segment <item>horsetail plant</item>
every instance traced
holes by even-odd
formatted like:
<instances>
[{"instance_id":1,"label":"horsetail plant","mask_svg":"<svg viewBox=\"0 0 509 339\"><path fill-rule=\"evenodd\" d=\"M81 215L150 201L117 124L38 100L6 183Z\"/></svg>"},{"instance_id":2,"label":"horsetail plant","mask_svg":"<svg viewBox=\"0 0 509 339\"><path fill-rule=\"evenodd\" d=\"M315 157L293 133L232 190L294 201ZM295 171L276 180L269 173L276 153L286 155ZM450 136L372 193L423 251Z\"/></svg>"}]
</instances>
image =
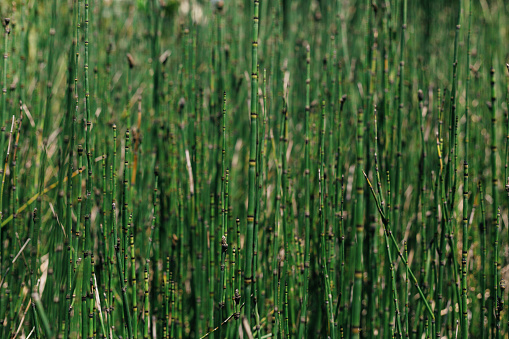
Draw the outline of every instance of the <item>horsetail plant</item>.
<instances>
[{"instance_id":1,"label":"horsetail plant","mask_svg":"<svg viewBox=\"0 0 509 339\"><path fill-rule=\"evenodd\" d=\"M254 0L253 13L253 39L252 46L251 101L251 129L249 161L249 191L247 217L246 252L244 270L244 285L246 305L244 313L247 318L248 324L251 317L252 308L251 289L251 285L253 277L252 263L254 236L254 218L256 199L256 185L255 181L256 167L256 156L257 152L256 148L257 126L257 106L258 84L258 64L257 60L259 8L259 0Z\"/></svg>"},{"instance_id":2,"label":"horsetail plant","mask_svg":"<svg viewBox=\"0 0 509 339\"><path fill-rule=\"evenodd\" d=\"M0 203L0 337L25 338L303 338L310 337L507 338L507 237L503 237L509 206L500 196L499 179L506 183L508 174L507 109L507 56L503 49L509 17L503 2L448 1L284 1L99 1L81 0L38 2L22 0L0 3L2 22L0 76L0 148L2 153ZM505 142L505 155L496 149Z\"/></svg>"},{"instance_id":3,"label":"horsetail plant","mask_svg":"<svg viewBox=\"0 0 509 339\"><path fill-rule=\"evenodd\" d=\"M462 228L463 235L462 266L462 277L461 281L462 295L462 325L461 330L462 338L466 339L468 336L468 319L467 296L467 265L468 243L468 216L469 182L468 161L469 125L469 91L468 93L470 78L470 35L471 21L472 1L469 2L469 22L467 42L467 68L466 91L465 123L464 142L464 147L465 157L463 169L464 174L463 195L463 230Z\"/></svg>"},{"instance_id":4,"label":"horsetail plant","mask_svg":"<svg viewBox=\"0 0 509 339\"><path fill-rule=\"evenodd\" d=\"M304 172L306 184L305 187L305 225L304 274L302 292L303 297L301 311L301 317L299 327L299 337L303 337L306 331L307 317L307 304L308 294L309 272L310 261L309 257L310 249L310 163L309 159L310 155L309 145L310 139L309 131L310 119L309 115L310 111L310 64L310 48L308 44L306 47L306 82L305 121L305 167Z\"/></svg>"}]
</instances>

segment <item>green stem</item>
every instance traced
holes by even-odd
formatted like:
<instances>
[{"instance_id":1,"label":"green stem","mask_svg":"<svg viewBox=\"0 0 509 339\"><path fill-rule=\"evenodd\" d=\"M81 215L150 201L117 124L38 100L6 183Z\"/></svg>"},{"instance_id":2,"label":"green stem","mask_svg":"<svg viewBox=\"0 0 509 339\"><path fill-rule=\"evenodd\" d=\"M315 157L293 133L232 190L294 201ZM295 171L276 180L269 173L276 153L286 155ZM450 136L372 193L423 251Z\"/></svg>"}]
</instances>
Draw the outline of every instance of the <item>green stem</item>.
<instances>
[{"instance_id":1,"label":"green stem","mask_svg":"<svg viewBox=\"0 0 509 339\"><path fill-rule=\"evenodd\" d=\"M253 277L252 265L252 261L254 245L254 218L256 202L256 165L257 151L256 147L257 131L257 115L258 73L257 51L258 41L258 24L259 0L254 0L253 13L252 67L251 82L251 125L250 144L249 167L249 190L247 216L247 230L245 246L246 250L244 275L244 284L246 301L244 314L247 318L249 323L252 311L251 290L251 285Z\"/></svg>"}]
</instances>

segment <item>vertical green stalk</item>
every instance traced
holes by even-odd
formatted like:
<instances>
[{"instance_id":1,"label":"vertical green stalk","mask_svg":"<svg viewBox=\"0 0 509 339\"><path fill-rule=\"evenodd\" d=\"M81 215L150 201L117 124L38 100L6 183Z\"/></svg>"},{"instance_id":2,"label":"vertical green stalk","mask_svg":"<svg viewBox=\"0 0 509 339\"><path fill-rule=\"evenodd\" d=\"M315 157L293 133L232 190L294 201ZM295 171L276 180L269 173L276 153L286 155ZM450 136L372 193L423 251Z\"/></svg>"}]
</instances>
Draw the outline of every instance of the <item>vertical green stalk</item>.
<instances>
[{"instance_id":1,"label":"vertical green stalk","mask_svg":"<svg viewBox=\"0 0 509 339\"><path fill-rule=\"evenodd\" d=\"M152 235L156 226L156 220L158 213L157 209L158 189L158 171L156 168L155 173L155 184L153 194L153 203L152 218L149 237L149 243L146 247L145 259L144 278L144 292L145 296L144 307L144 330L143 335L144 339L148 339L148 330L150 321L149 312L149 285L148 281L149 273L149 264L150 252L153 247ZM133 328L135 339L137 336L135 329L137 325L137 320L134 321ZM133 302L136 302L136 298L134 296L136 292L135 284L133 284ZM133 315L136 316L136 312L133 305ZM132 263L133 267L135 264L133 261Z\"/></svg>"},{"instance_id":2,"label":"vertical green stalk","mask_svg":"<svg viewBox=\"0 0 509 339\"><path fill-rule=\"evenodd\" d=\"M324 278L325 288L325 303L329 328L327 332L331 337L333 339L335 338L335 331L333 311L332 294L331 295L329 273L327 267L326 244L325 238L326 228L324 205L325 186L324 181L325 174L324 170L325 156L325 130L326 126L325 109L325 100L322 103L321 127L320 136L320 164L318 176L319 180L319 201L320 206L319 213L320 211L321 237L321 256L322 274Z\"/></svg>"},{"instance_id":3,"label":"vertical green stalk","mask_svg":"<svg viewBox=\"0 0 509 339\"><path fill-rule=\"evenodd\" d=\"M30 277L30 291L32 294L37 292L36 276L37 274L38 242L37 214L37 208L35 208L32 213L30 219L30 228L31 248L31 253L30 258L31 262ZM35 338L38 338L39 326L36 311L35 302L36 301L32 300L31 305L31 318L32 320L31 324L35 329Z\"/></svg>"},{"instance_id":4,"label":"vertical green stalk","mask_svg":"<svg viewBox=\"0 0 509 339\"><path fill-rule=\"evenodd\" d=\"M215 194L211 192L210 197L210 227L208 232L209 234L209 265L208 269L209 299L209 307L208 332L212 331L214 324L214 306L215 294L214 290L215 280L215 235L214 237L215 229L215 203L214 198ZM212 339L214 338L214 334L212 332L211 337Z\"/></svg>"},{"instance_id":5,"label":"vertical green stalk","mask_svg":"<svg viewBox=\"0 0 509 339\"><path fill-rule=\"evenodd\" d=\"M409 336L409 278L408 280L409 273L408 266L406 267L405 278L405 333L407 339ZM408 242L404 241L404 252L405 260L408 261L408 254L407 243Z\"/></svg>"},{"instance_id":6,"label":"vertical green stalk","mask_svg":"<svg viewBox=\"0 0 509 339\"><path fill-rule=\"evenodd\" d=\"M440 245L438 248L439 265L438 272L437 288L435 290L436 294L435 298L436 302L435 312L436 320L436 331L435 335L437 338L441 338L442 317L441 313L442 307L444 277L444 273L446 261L446 235L448 228L448 223L445 211L447 206L445 198L444 177L442 162L442 157L440 141L437 139L437 148L439 152L440 168L440 172L437 179L437 199L436 203L444 209L444 211L440 217L437 215L438 222L441 226Z\"/></svg>"},{"instance_id":7,"label":"vertical green stalk","mask_svg":"<svg viewBox=\"0 0 509 339\"><path fill-rule=\"evenodd\" d=\"M339 324L341 335L342 335L345 326L344 319L345 319L343 310L346 299L345 279L345 238L343 217L344 205L344 176L343 174L339 177L341 166L340 159L341 161L341 142L340 138L341 134L341 124L340 122L338 128L337 152L336 169L337 173L336 180L336 217L338 225L339 245L339 266L340 264L339 293L336 315L336 319L339 319ZM344 107L345 102L347 98L346 95L342 95L340 102L340 107L338 116L338 120L341 121L340 117Z\"/></svg>"},{"instance_id":8,"label":"vertical green stalk","mask_svg":"<svg viewBox=\"0 0 509 339\"><path fill-rule=\"evenodd\" d=\"M491 138L491 149L490 158L491 164L492 186L493 209L492 213L492 225L495 226L497 217L497 212L499 207L498 202L498 181L496 160L497 154L497 139L496 135L497 114L496 103L495 80L495 69L492 67L490 71L491 77L491 102L489 102L489 107L491 114L491 130L490 134Z\"/></svg>"},{"instance_id":9,"label":"vertical green stalk","mask_svg":"<svg viewBox=\"0 0 509 339\"><path fill-rule=\"evenodd\" d=\"M79 45L78 41L80 24L79 23L79 0L75 0L74 6L75 22L75 28L73 42L74 47L75 51L74 70L74 86L75 106L72 129L73 129L73 140L71 144L75 144L74 143L77 137L76 131L77 127L77 118L79 110L79 100L78 81L79 59ZM78 162L78 170L80 174L78 183L79 191L78 196L77 213L77 220L76 225L73 232L75 236L73 245L74 251L73 261L74 265L74 271L76 270L77 264L78 245L79 237L80 209L81 211L81 186L82 188L81 179L81 163Z\"/></svg>"},{"instance_id":10,"label":"vertical green stalk","mask_svg":"<svg viewBox=\"0 0 509 339\"><path fill-rule=\"evenodd\" d=\"M500 212L500 208L497 208L496 222L494 232L493 251L493 286L494 296L492 301L493 309L495 317L495 324L494 322L495 330L495 335L497 339L499 338L500 332L500 298L501 298L498 286L499 282L498 277L498 266L499 256L498 252L499 244L499 228Z\"/></svg>"},{"instance_id":11,"label":"vertical green stalk","mask_svg":"<svg viewBox=\"0 0 509 339\"><path fill-rule=\"evenodd\" d=\"M224 313L226 308L225 298L226 286L226 273L225 268L227 251L228 249L227 224L228 198L227 200L228 188L228 171L226 168L226 147L227 143L226 130L226 92L223 92L222 126L222 161L221 178L222 182L221 193L221 227L222 225L221 233L221 254L219 258L221 273L219 289L220 291L219 310L220 308L219 317L219 337L222 338L222 323L225 317Z\"/></svg>"},{"instance_id":12,"label":"vertical green stalk","mask_svg":"<svg viewBox=\"0 0 509 339\"><path fill-rule=\"evenodd\" d=\"M458 62L457 58L458 52L458 46L461 18L461 0L459 0L458 13L458 19L455 32L453 63L451 99L451 105L450 107L451 113L449 122L451 129L449 136L449 157L447 167L447 183L446 199L450 198L449 203L451 210L454 205L456 192L457 178L457 157L458 153L457 142L458 133L457 129L458 125L457 107L457 85L458 79L457 74Z\"/></svg>"},{"instance_id":13,"label":"vertical green stalk","mask_svg":"<svg viewBox=\"0 0 509 339\"><path fill-rule=\"evenodd\" d=\"M75 126L76 120L75 111L71 116L70 109L68 113L70 119L68 123L71 130L68 164L67 179L67 199L66 222L66 229L68 240L68 251L69 257L68 270L67 295L66 297L68 301L67 306L67 320L64 334L64 338L67 338L69 334L71 321L72 289L72 276L74 264L73 263L73 251L77 251L77 248L73 248L73 223L72 218L73 202L73 181L72 176L74 169ZM73 40L72 50L70 56L74 57L76 46L76 41ZM74 64L75 60L73 59L71 68L68 72L72 73L73 68L77 68L77 64ZM69 82L69 91L68 95L71 96L71 85ZM68 80L72 80L72 74L71 73ZM77 11L76 6L73 11Z\"/></svg>"},{"instance_id":14,"label":"vertical green stalk","mask_svg":"<svg viewBox=\"0 0 509 339\"><path fill-rule=\"evenodd\" d=\"M219 330L219 336L222 337L222 324L225 318L225 314L224 314L226 307L225 295L226 291L226 259L228 248L227 238L227 234L223 233L222 232L220 265L221 270L220 285L219 287L221 292L220 294L219 309L220 307ZM223 200L227 205L228 199L228 189L229 171L230 170L226 169L225 176L223 196ZM223 212L223 219L225 223L227 219L226 212ZM227 211L227 206L223 206L223 211ZM223 227L225 231L227 228L224 224Z\"/></svg>"},{"instance_id":15,"label":"vertical green stalk","mask_svg":"<svg viewBox=\"0 0 509 339\"><path fill-rule=\"evenodd\" d=\"M254 243L254 218L256 202L256 165L257 151L256 147L257 131L257 111L258 79L257 68L258 64L257 60L258 32L258 24L259 0L254 0L253 15L253 30L252 53L251 96L251 124L250 145L249 168L249 188L247 218L247 230L245 246L246 248L244 279L246 301L245 308L245 317L250 320L252 310L251 291L251 285L253 277L252 262Z\"/></svg>"},{"instance_id":16,"label":"vertical green stalk","mask_svg":"<svg viewBox=\"0 0 509 339\"><path fill-rule=\"evenodd\" d=\"M236 328L239 328L240 324L240 309L241 291L240 293L241 287L241 283L242 267L240 264L241 253L240 232L240 219L236 217L236 232L237 236L236 238L237 250L235 254L236 258L235 259L237 264L237 272L233 272L237 274L236 281L236 288L234 294L235 306L235 310L234 317L237 321Z\"/></svg>"},{"instance_id":17,"label":"vertical green stalk","mask_svg":"<svg viewBox=\"0 0 509 339\"><path fill-rule=\"evenodd\" d=\"M310 257L310 179L309 142L310 138L309 133L309 127L310 123L309 119L310 105L310 48L308 44L306 48L306 91L305 114L305 168L304 172L305 180L305 234L304 267L304 274L302 290L303 301L302 301L300 322L299 327L299 333L298 337L301 338L305 337L307 321L307 307L308 293Z\"/></svg>"},{"instance_id":18,"label":"vertical green stalk","mask_svg":"<svg viewBox=\"0 0 509 339\"><path fill-rule=\"evenodd\" d=\"M505 145L506 143L505 156L505 164L504 169L505 167L504 175L504 179L506 182L506 184L505 188L509 195L509 177L508 175L509 165L508 161L509 157L509 118L506 113L506 138ZM509 85L508 87L508 92L506 95L506 104L509 104ZM507 70L509 73L509 63L507 64L506 65Z\"/></svg>"},{"instance_id":19,"label":"vertical green stalk","mask_svg":"<svg viewBox=\"0 0 509 339\"><path fill-rule=\"evenodd\" d=\"M84 253L85 263L83 279L83 298L88 298L89 300L84 299L84 303L83 311L88 311L88 326L84 325L82 328L83 337L85 337L88 329L88 336L93 336L93 302L94 298L90 287L92 286L91 282L92 236L91 230L92 188L92 159L91 138L90 103L89 80L89 0L85 0L85 21L84 36L85 54L84 58L85 98L85 112L86 116L85 143L87 158L86 202L85 205L85 229L84 234L85 242Z\"/></svg>"},{"instance_id":20,"label":"vertical green stalk","mask_svg":"<svg viewBox=\"0 0 509 339\"><path fill-rule=\"evenodd\" d=\"M144 332L143 338L145 339L149 339L148 330L150 320L149 315L149 286L148 265L149 267L148 262L145 266L144 273L144 294L145 298L144 307Z\"/></svg>"},{"instance_id":21,"label":"vertical green stalk","mask_svg":"<svg viewBox=\"0 0 509 339\"><path fill-rule=\"evenodd\" d=\"M5 292L0 294L1 299L0 308L1 311L0 316L3 320L4 316L6 319L3 323L4 331L9 328L9 321L10 317L7 317L7 310L12 314L12 288L13 278L12 280L13 273L10 271L11 267L8 267L4 274L1 274L2 278L2 282L0 285L3 285L4 277L8 277L9 280L8 283L9 288L6 289ZM2 170L2 182L0 192L0 205L3 206L4 188L6 175L8 167L9 155L9 146L8 146L4 156L4 165ZM6 256L12 255L12 249L10 249L11 253L6 252ZM9 197L7 194L6 199L8 202ZM9 236L7 237L11 243ZM6 299L6 298L8 303L6 306ZM4 140L2 137L2 142ZM9 235L9 232L6 233Z\"/></svg>"},{"instance_id":22,"label":"vertical green stalk","mask_svg":"<svg viewBox=\"0 0 509 339\"><path fill-rule=\"evenodd\" d=\"M6 108L7 84L8 62L8 46L10 31L9 22L10 24L10 18L3 18L4 32L4 42L3 67L2 102L2 110L0 124L2 125L1 128L2 135L0 137L0 151L4 153L5 133L5 126L3 126L6 119ZM3 182L2 185L2 189L0 192L0 221L4 220L3 219ZM3 246L0 246L0 274L3 278L4 272L2 268L3 256ZM0 243L3 243L3 239L0 226ZM3 300L3 296L4 295L0 296L0 300ZM4 170L0 169L3 172L1 174L5 175ZM1 291L1 285L0 288Z\"/></svg>"},{"instance_id":23,"label":"vertical green stalk","mask_svg":"<svg viewBox=\"0 0 509 339\"><path fill-rule=\"evenodd\" d=\"M481 261L480 280L481 298L480 321L480 332L481 338L484 338L485 332L485 328L484 324L485 320L486 304L485 296L486 286L486 227L485 206L483 186L480 180L478 186L480 194L481 216L480 227L479 232L480 230L481 245Z\"/></svg>"},{"instance_id":24,"label":"vertical green stalk","mask_svg":"<svg viewBox=\"0 0 509 339\"><path fill-rule=\"evenodd\" d=\"M129 205L129 175L128 170L130 162L129 163L130 135L128 128L125 134L125 148L124 159L123 182L123 193L122 197L123 201L122 210L122 228L123 234L122 249L123 259L122 265L124 276L124 282L127 286L128 252L128 236L130 228Z\"/></svg>"},{"instance_id":25,"label":"vertical green stalk","mask_svg":"<svg viewBox=\"0 0 509 339\"><path fill-rule=\"evenodd\" d=\"M110 163L110 194L111 200L110 223L111 227L109 244L110 250L109 264L110 268L109 276L108 297L108 301L110 308L108 316L108 330L112 332L114 321L114 313L113 304L114 300L113 293L113 279L115 259L115 248L117 241L117 236L116 197L116 151L116 126L114 123L112 127L113 141L113 146L112 159Z\"/></svg>"},{"instance_id":26,"label":"vertical green stalk","mask_svg":"<svg viewBox=\"0 0 509 339\"><path fill-rule=\"evenodd\" d=\"M106 159L107 149L106 151L107 146L106 137L104 140L105 147L103 148L104 152L102 156L102 204L101 208L102 220L103 225L101 227L103 239L103 251L102 256L100 255L101 259L104 260L106 273L104 275L104 302L108 305L110 304L109 291L110 286L111 288L110 278L111 280L111 266L110 257L109 253L110 247L108 243L109 239L108 237L109 233L107 215L107 164ZM106 320L107 324L107 328L109 328L109 323L110 317L108 316Z\"/></svg>"},{"instance_id":27,"label":"vertical green stalk","mask_svg":"<svg viewBox=\"0 0 509 339\"><path fill-rule=\"evenodd\" d=\"M362 304L362 283L363 267L362 262L364 233L364 216L363 212L364 207L363 172L363 165L364 157L363 152L364 148L363 138L364 132L363 115L363 111L359 110L357 114L357 137L356 150L357 154L356 173L356 193L355 214L356 237L355 250L355 269L352 304L352 313L351 334L352 338L356 339L360 337L361 310Z\"/></svg>"},{"instance_id":28,"label":"vertical green stalk","mask_svg":"<svg viewBox=\"0 0 509 339\"><path fill-rule=\"evenodd\" d=\"M78 145L78 185L77 210L76 214L77 220L75 230L75 234L74 245L75 249L74 254L74 269L77 269L78 262L79 240L81 236L81 230L80 225L81 217L82 195L82 183L83 161L83 149L82 145ZM83 243L80 245L83 246Z\"/></svg>"},{"instance_id":29,"label":"vertical green stalk","mask_svg":"<svg viewBox=\"0 0 509 339\"><path fill-rule=\"evenodd\" d=\"M281 160L282 176L282 185L281 204L283 241L284 254L282 262L283 281L287 281L290 277L291 272L290 268L292 264L292 254L290 248L291 238L289 234L290 224L288 219L289 213L288 211L289 207L289 192L288 169L288 163L286 154L288 149L288 115L287 98L283 97L283 106L281 118L281 130L279 142L280 148L280 152L279 156Z\"/></svg>"},{"instance_id":30,"label":"vertical green stalk","mask_svg":"<svg viewBox=\"0 0 509 339\"><path fill-rule=\"evenodd\" d=\"M285 331L285 337L289 339L290 338L289 321L288 299L288 279L285 279L285 285L284 304L284 311Z\"/></svg>"},{"instance_id":31,"label":"vertical green stalk","mask_svg":"<svg viewBox=\"0 0 509 339\"><path fill-rule=\"evenodd\" d=\"M405 43L405 36L407 25L407 0L403 0L403 20L401 28L400 49L400 61L399 84L399 102L397 118L397 149L396 160L397 164L396 173L395 204L394 209L394 217L392 218L396 227L400 228L400 217L402 213L400 204L402 195L402 179L403 175L402 152L402 124L404 105L404 77L405 63L404 59Z\"/></svg>"},{"instance_id":32,"label":"vertical green stalk","mask_svg":"<svg viewBox=\"0 0 509 339\"><path fill-rule=\"evenodd\" d=\"M464 150L465 154L464 165L463 208L463 230L462 271L461 289L462 291L462 321L461 334L463 339L468 338L468 317L467 294L467 266L468 244L468 208L469 188L468 157L469 131L469 94L470 72L470 36L471 28L472 6L472 1L470 0L469 11L469 19L467 43L467 66L466 70L467 74L466 85L466 96L465 100L466 104L465 113L465 123Z\"/></svg>"},{"instance_id":33,"label":"vertical green stalk","mask_svg":"<svg viewBox=\"0 0 509 339\"><path fill-rule=\"evenodd\" d=\"M116 244L118 236L117 225L117 219L116 212L117 208L116 197L117 173L116 171L117 145L117 128L114 123L112 127L113 141L113 151L111 165L110 169L111 171L110 178L111 176L110 189L110 193L112 201L111 215L111 219L110 223L112 227L112 234L110 243L113 249ZM114 254L112 249L111 258L111 262L114 263Z\"/></svg>"},{"instance_id":34,"label":"vertical green stalk","mask_svg":"<svg viewBox=\"0 0 509 339\"><path fill-rule=\"evenodd\" d=\"M14 140L13 154L11 164L11 176L12 180L11 189L11 198L12 202L11 205L12 211L11 213L13 217L12 222L14 233L19 233L20 228L17 222L18 216L17 212L18 206L18 193L19 189L16 188L18 179L18 166L16 166L16 158L17 152L16 152L18 143L17 139L19 136L19 130L17 126L16 127L14 135L13 134L13 130L15 121L13 115L12 119L11 132L10 134L9 149L13 140ZM10 316L11 332L13 332L15 324L14 317L15 307L12 307ZM16 287L13 282L10 288L10 297L14 298L14 294L16 291ZM14 261L12 261L12 269L15 269L14 265Z\"/></svg>"},{"instance_id":35,"label":"vertical green stalk","mask_svg":"<svg viewBox=\"0 0 509 339\"><path fill-rule=\"evenodd\" d=\"M132 297L133 307L132 305L133 313L133 331L134 339L138 339L138 318L137 314L138 310L137 305L136 270L135 256L134 239L134 232L131 226L130 239L131 272L132 290Z\"/></svg>"}]
</instances>

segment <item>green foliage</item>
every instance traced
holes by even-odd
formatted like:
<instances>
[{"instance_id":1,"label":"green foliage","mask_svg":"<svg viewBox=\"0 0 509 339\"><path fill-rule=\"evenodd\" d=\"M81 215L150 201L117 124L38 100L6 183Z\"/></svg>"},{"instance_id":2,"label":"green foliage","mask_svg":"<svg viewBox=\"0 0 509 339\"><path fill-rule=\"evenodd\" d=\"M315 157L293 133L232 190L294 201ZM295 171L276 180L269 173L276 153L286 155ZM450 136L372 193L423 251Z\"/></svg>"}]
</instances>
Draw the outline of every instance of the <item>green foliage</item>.
<instances>
[{"instance_id":1,"label":"green foliage","mask_svg":"<svg viewBox=\"0 0 509 339\"><path fill-rule=\"evenodd\" d=\"M503 187L508 181L509 133L509 79L507 53L509 6L503 1L418 1L396 0L308 1L49 0L0 1L2 20L0 82L0 338L238 338L240 330L245 338L416 338L462 337L497 338L509 336L506 284L509 260L508 200Z\"/></svg>"}]
</instances>

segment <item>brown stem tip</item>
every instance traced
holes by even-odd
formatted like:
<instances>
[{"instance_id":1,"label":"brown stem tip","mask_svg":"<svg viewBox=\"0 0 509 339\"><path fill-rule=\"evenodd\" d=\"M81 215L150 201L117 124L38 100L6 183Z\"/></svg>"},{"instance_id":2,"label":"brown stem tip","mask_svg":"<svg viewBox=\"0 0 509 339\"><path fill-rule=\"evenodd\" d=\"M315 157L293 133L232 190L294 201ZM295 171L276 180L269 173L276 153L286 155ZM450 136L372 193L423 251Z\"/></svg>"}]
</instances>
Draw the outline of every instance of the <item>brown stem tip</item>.
<instances>
[{"instance_id":1,"label":"brown stem tip","mask_svg":"<svg viewBox=\"0 0 509 339\"><path fill-rule=\"evenodd\" d=\"M130 69L131 69L135 66L135 62L133 56L129 53L126 54L127 57Z\"/></svg>"}]
</instances>

